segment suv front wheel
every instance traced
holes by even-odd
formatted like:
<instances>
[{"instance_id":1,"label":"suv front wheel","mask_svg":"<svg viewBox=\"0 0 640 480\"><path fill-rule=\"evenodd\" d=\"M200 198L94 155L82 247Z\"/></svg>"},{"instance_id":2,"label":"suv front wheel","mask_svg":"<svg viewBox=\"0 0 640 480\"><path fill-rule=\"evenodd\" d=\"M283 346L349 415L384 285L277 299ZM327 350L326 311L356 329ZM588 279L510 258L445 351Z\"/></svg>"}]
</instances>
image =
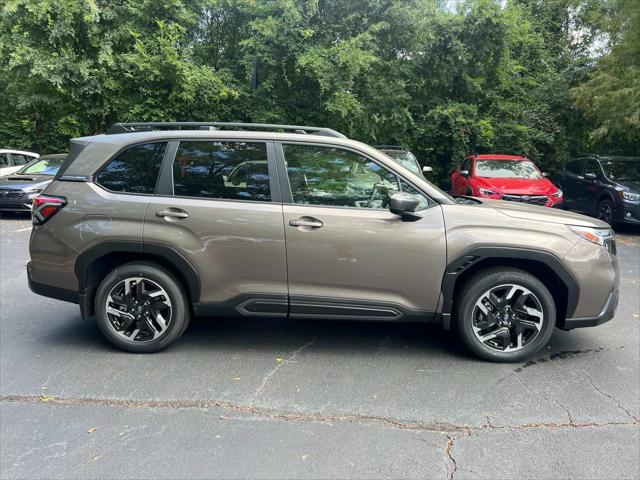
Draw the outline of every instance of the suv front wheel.
<instances>
[{"instance_id":1,"label":"suv front wheel","mask_svg":"<svg viewBox=\"0 0 640 480\"><path fill-rule=\"evenodd\" d=\"M459 335L468 348L484 360L504 362L517 362L534 354L546 345L553 333L556 319L556 310L554 300L546 286L537 278L529 273L520 269L501 267L482 271L470 278L463 286L463 292L459 301L456 322Z\"/></svg>"},{"instance_id":2,"label":"suv front wheel","mask_svg":"<svg viewBox=\"0 0 640 480\"><path fill-rule=\"evenodd\" d=\"M136 353L144 353L155 352L168 346L180 337L189 323L189 310L185 294L181 286L170 273L155 264L138 262L123 265L111 271L100 284L96 292L95 307L97 323L104 335L115 345L124 350Z\"/></svg>"}]
</instances>

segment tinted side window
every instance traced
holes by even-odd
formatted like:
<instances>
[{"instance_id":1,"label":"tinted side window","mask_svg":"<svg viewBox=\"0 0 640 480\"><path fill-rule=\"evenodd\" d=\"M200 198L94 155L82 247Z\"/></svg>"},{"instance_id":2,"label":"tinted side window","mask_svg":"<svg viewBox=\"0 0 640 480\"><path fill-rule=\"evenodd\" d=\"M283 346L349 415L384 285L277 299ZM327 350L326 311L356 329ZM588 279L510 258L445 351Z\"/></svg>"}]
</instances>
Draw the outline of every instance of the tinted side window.
<instances>
[{"instance_id":1,"label":"tinted side window","mask_svg":"<svg viewBox=\"0 0 640 480\"><path fill-rule=\"evenodd\" d=\"M26 156L22 154L12 154L13 161L15 166L21 165L25 165L31 158Z\"/></svg>"},{"instance_id":2,"label":"tinted side window","mask_svg":"<svg viewBox=\"0 0 640 480\"><path fill-rule=\"evenodd\" d=\"M97 183L109 190L119 192L150 194L154 193L157 180L166 147L166 142L160 142L133 146L120 153L105 166L97 176Z\"/></svg>"},{"instance_id":3,"label":"tinted side window","mask_svg":"<svg viewBox=\"0 0 640 480\"><path fill-rule=\"evenodd\" d=\"M571 173L578 175L582 173L582 168L584 164L584 160L575 160L568 162L565 167L565 170Z\"/></svg>"},{"instance_id":4,"label":"tinted side window","mask_svg":"<svg viewBox=\"0 0 640 480\"><path fill-rule=\"evenodd\" d=\"M302 204L364 208L387 208L390 195L399 190L398 180L396 176L376 163L356 153L341 149L303 145L284 144L283 147L294 204Z\"/></svg>"},{"instance_id":5,"label":"tinted side window","mask_svg":"<svg viewBox=\"0 0 640 480\"><path fill-rule=\"evenodd\" d=\"M0 168L9 166L9 162L8 155L6 154L0 154Z\"/></svg>"},{"instance_id":6,"label":"tinted side window","mask_svg":"<svg viewBox=\"0 0 640 480\"><path fill-rule=\"evenodd\" d=\"M266 143L190 141L181 141L173 165L174 195L182 196L238 200L271 201L266 147Z\"/></svg>"},{"instance_id":7,"label":"tinted side window","mask_svg":"<svg viewBox=\"0 0 640 480\"><path fill-rule=\"evenodd\" d=\"M600 177L601 176L600 171L600 167L597 161L592 159L588 161L585 170L585 175L589 173L596 175L596 177Z\"/></svg>"}]
</instances>

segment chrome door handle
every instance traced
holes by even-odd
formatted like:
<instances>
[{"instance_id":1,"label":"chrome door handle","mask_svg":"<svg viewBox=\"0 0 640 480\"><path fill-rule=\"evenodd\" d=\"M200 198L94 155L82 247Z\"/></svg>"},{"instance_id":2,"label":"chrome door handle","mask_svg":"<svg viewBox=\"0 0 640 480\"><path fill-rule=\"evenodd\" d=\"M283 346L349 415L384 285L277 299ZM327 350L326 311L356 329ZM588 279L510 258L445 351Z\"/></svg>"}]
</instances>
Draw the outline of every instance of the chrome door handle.
<instances>
[{"instance_id":1,"label":"chrome door handle","mask_svg":"<svg viewBox=\"0 0 640 480\"><path fill-rule=\"evenodd\" d=\"M306 217L306 220L303 216L303 218L295 220L290 220L289 225L293 227L303 227L316 228L320 228L324 226L323 222L319 220Z\"/></svg>"},{"instance_id":2,"label":"chrome door handle","mask_svg":"<svg viewBox=\"0 0 640 480\"><path fill-rule=\"evenodd\" d=\"M158 211L156 212L156 216L160 217L181 218L181 219L188 218L189 214L186 212L182 210L174 209L166 209L168 210L164 210Z\"/></svg>"}]
</instances>

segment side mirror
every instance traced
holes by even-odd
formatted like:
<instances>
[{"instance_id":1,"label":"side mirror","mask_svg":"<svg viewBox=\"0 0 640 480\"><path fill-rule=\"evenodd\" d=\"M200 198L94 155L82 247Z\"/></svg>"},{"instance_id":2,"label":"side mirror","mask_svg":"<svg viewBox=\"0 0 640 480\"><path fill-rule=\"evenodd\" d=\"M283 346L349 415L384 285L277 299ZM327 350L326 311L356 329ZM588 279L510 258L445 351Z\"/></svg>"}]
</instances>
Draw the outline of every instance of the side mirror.
<instances>
[{"instance_id":1,"label":"side mirror","mask_svg":"<svg viewBox=\"0 0 640 480\"><path fill-rule=\"evenodd\" d=\"M461 176L468 177L469 175L469 171L467 170L461 170L460 173Z\"/></svg>"},{"instance_id":2,"label":"side mirror","mask_svg":"<svg viewBox=\"0 0 640 480\"><path fill-rule=\"evenodd\" d=\"M425 173L429 173L433 172L433 168L429 166L425 166L422 168L422 172Z\"/></svg>"},{"instance_id":3,"label":"side mirror","mask_svg":"<svg viewBox=\"0 0 640 480\"><path fill-rule=\"evenodd\" d=\"M415 213L421 201L415 196L405 192L399 192L394 194L390 197L389 210L394 214L399 216L404 220L416 220L422 217Z\"/></svg>"},{"instance_id":4,"label":"side mirror","mask_svg":"<svg viewBox=\"0 0 640 480\"><path fill-rule=\"evenodd\" d=\"M596 180L597 178L596 174L594 173L586 173L584 176L585 179L590 180Z\"/></svg>"}]
</instances>

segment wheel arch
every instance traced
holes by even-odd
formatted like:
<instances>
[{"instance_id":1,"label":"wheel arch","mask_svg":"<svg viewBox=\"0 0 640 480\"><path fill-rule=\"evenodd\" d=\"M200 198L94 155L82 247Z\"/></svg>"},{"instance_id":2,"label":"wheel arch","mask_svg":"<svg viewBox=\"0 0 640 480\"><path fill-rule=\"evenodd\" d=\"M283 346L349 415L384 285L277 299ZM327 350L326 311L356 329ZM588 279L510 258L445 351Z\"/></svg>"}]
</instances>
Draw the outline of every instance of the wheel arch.
<instances>
[{"instance_id":1,"label":"wheel arch","mask_svg":"<svg viewBox=\"0 0 640 480\"><path fill-rule=\"evenodd\" d=\"M571 317L576 308L579 296L579 286L577 280L555 255L545 251L530 249L503 247L477 247L466 252L449 263L445 272L442 285L442 323L445 330L450 328L452 319L453 307L466 280L476 273L487 268L502 266L519 268L530 273L543 282L553 296L557 311L556 324L562 324L565 318Z\"/></svg>"},{"instance_id":2,"label":"wheel arch","mask_svg":"<svg viewBox=\"0 0 640 480\"><path fill-rule=\"evenodd\" d=\"M599 195L597 199L596 206L598 206L602 201L606 199L611 201L615 210L616 206L616 200L613 194L608 190L603 190Z\"/></svg>"},{"instance_id":3,"label":"wheel arch","mask_svg":"<svg viewBox=\"0 0 640 480\"><path fill-rule=\"evenodd\" d=\"M94 311L93 307L95 290L104 277L112 270L126 263L137 261L152 262L164 268L174 275L184 288L191 303L197 303L200 299L200 279L196 270L182 255L172 248L164 245L145 244L130 242L116 242L107 241L98 244L80 254L74 263L74 271L78 281L79 292L84 293L84 301L81 305L82 314L85 318L93 315Z\"/></svg>"}]
</instances>

